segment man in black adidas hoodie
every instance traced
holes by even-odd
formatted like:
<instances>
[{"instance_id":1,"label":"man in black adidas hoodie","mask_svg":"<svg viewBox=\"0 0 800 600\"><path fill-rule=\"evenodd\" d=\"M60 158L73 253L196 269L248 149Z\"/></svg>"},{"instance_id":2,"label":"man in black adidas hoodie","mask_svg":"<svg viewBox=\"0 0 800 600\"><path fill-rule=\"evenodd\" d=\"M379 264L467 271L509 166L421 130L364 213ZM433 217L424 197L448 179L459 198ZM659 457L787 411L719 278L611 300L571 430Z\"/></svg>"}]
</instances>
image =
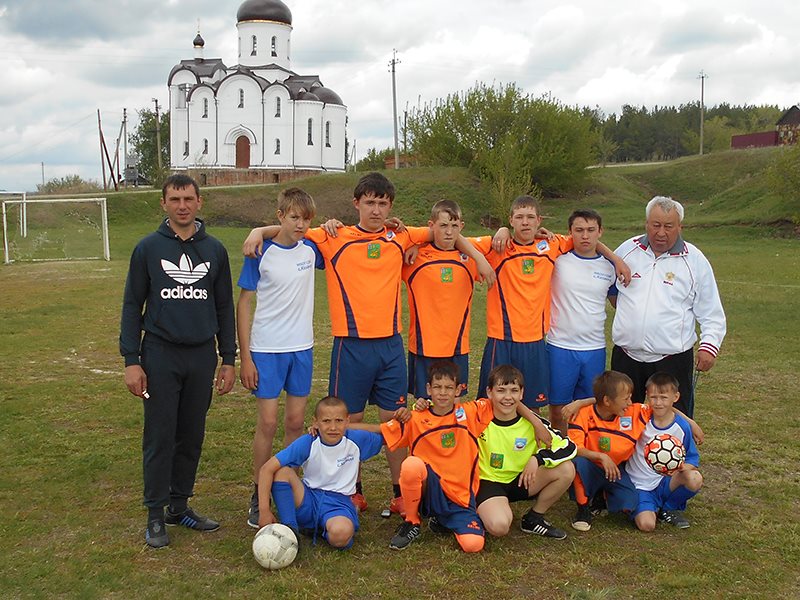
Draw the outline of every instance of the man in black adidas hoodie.
<instances>
[{"instance_id":1,"label":"man in black adidas hoodie","mask_svg":"<svg viewBox=\"0 0 800 600\"><path fill-rule=\"evenodd\" d=\"M203 222L195 218L203 203L196 182L186 175L171 175L163 185L161 205L167 217L156 231L140 241L133 251L125 288L121 320L120 351L125 360L125 382L130 392L143 399L144 409L143 449L144 503L149 512L145 539L150 546L158 548L170 543L164 525L182 525L199 531L214 531L220 526L217 522L194 512L187 503L192 494L204 437L206 415L211 402L218 351L223 361L216 379L217 392L224 395L231 390L235 379L234 364L236 349L231 275L227 252L220 242L207 234Z\"/></svg>"}]
</instances>

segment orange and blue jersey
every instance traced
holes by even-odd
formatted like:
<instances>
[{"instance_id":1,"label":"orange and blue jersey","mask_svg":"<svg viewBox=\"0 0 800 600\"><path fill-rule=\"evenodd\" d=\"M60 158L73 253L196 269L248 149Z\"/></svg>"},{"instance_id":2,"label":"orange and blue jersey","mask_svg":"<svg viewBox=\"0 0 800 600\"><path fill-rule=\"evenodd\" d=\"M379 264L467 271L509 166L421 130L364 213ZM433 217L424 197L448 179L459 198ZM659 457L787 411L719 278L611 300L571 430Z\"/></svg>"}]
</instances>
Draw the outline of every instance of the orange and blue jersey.
<instances>
[{"instance_id":1,"label":"orange and blue jersey","mask_svg":"<svg viewBox=\"0 0 800 600\"><path fill-rule=\"evenodd\" d=\"M534 240L531 244L510 243L501 255L491 250L492 237L488 236L469 239L484 254L497 275L497 283L488 291L486 312L487 318L487 337L511 342L535 342L543 339L549 328L551 299L550 295L551 281L556 258L573 249L572 237L557 235L551 240Z\"/></svg>"},{"instance_id":2,"label":"orange and blue jersey","mask_svg":"<svg viewBox=\"0 0 800 600\"><path fill-rule=\"evenodd\" d=\"M331 237L321 228L310 229L306 234L306 238L314 242L325 260L329 310L333 335L337 337L382 338L397 334L401 330L400 311L400 283L404 252L410 247L430 240L430 228L408 228L402 232L395 232L384 228L377 232L369 232L357 226L348 226L337 229L337 237Z\"/></svg>"},{"instance_id":3,"label":"orange and blue jersey","mask_svg":"<svg viewBox=\"0 0 800 600\"><path fill-rule=\"evenodd\" d=\"M596 409L596 405L584 406L569 424L568 435L579 449L583 448L608 455L617 466L630 458L634 451L637 441L644 431L652 414L651 407L643 404L633 403L625 411L624 416L616 416L612 419L608 420L601 418Z\"/></svg>"},{"instance_id":4,"label":"orange and blue jersey","mask_svg":"<svg viewBox=\"0 0 800 600\"><path fill-rule=\"evenodd\" d=\"M402 277L407 286L410 321L408 343L409 351L417 355L440 358L469 353L469 339L473 290L477 275L477 267L471 258L457 250L441 250L431 243L422 245L414 265L403 265Z\"/></svg>"},{"instance_id":5,"label":"orange and blue jersey","mask_svg":"<svg viewBox=\"0 0 800 600\"><path fill-rule=\"evenodd\" d=\"M394 419L381 424L381 433L389 450L407 447L410 455L419 457L438 475L442 489L447 497L453 502L464 507L470 506L477 492L479 483L478 454L478 437L492 421L493 411L491 403L487 400L477 400L456 405L447 415L437 416L428 409L421 411L412 411L410 420L404 424Z\"/></svg>"}]
</instances>

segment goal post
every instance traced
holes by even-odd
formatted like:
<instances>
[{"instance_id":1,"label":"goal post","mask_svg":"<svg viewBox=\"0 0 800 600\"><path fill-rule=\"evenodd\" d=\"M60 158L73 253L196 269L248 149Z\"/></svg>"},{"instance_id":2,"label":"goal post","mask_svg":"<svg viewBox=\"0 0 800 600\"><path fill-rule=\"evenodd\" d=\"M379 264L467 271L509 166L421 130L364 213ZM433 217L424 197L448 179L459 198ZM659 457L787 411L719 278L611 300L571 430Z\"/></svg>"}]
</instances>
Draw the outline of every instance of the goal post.
<instances>
[{"instance_id":1,"label":"goal post","mask_svg":"<svg viewBox=\"0 0 800 600\"><path fill-rule=\"evenodd\" d=\"M110 259L107 207L106 198L29 199L25 195L18 193L12 195L21 197L2 201L4 259L6 264L18 261L42 261Z\"/></svg>"}]
</instances>

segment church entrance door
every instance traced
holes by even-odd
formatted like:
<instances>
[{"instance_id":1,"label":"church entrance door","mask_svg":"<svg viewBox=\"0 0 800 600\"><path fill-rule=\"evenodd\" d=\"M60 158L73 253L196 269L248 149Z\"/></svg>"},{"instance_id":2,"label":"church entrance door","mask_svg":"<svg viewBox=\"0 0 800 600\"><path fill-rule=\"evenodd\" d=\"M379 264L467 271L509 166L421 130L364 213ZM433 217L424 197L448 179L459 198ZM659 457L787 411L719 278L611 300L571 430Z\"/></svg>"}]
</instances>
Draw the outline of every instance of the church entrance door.
<instances>
[{"instance_id":1,"label":"church entrance door","mask_svg":"<svg viewBox=\"0 0 800 600\"><path fill-rule=\"evenodd\" d=\"M243 135L237 138L236 143L236 157L235 164L236 168L241 168L245 169L250 167L250 143L248 137Z\"/></svg>"}]
</instances>

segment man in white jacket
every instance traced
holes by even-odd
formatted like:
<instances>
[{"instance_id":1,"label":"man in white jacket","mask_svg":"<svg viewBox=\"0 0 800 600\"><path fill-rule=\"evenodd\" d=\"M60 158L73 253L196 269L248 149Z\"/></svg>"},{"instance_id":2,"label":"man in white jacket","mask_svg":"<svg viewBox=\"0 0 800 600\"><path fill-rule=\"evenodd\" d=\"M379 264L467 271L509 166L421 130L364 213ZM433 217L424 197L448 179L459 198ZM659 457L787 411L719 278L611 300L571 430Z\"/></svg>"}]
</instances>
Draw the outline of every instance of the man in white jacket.
<instances>
[{"instance_id":1,"label":"man in white jacket","mask_svg":"<svg viewBox=\"0 0 800 600\"><path fill-rule=\"evenodd\" d=\"M708 371L713 367L726 331L726 319L710 262L697 247L683 240L681 233L684 210L681 204L668 197L656 196L646 206L646 234L626 240L615 252L631 268L631 285L617 289L616 312L612 329L613 349L611 367L630 376L634 383L633 402L644 402L646 379L656 371L665 371L676 377L680 384L680 397L676 407L692 418L694 409L693 370ZM693 349L697 340L696 323L700 324L700 342L696 358Z\"/></svg>"}]
</instances>

